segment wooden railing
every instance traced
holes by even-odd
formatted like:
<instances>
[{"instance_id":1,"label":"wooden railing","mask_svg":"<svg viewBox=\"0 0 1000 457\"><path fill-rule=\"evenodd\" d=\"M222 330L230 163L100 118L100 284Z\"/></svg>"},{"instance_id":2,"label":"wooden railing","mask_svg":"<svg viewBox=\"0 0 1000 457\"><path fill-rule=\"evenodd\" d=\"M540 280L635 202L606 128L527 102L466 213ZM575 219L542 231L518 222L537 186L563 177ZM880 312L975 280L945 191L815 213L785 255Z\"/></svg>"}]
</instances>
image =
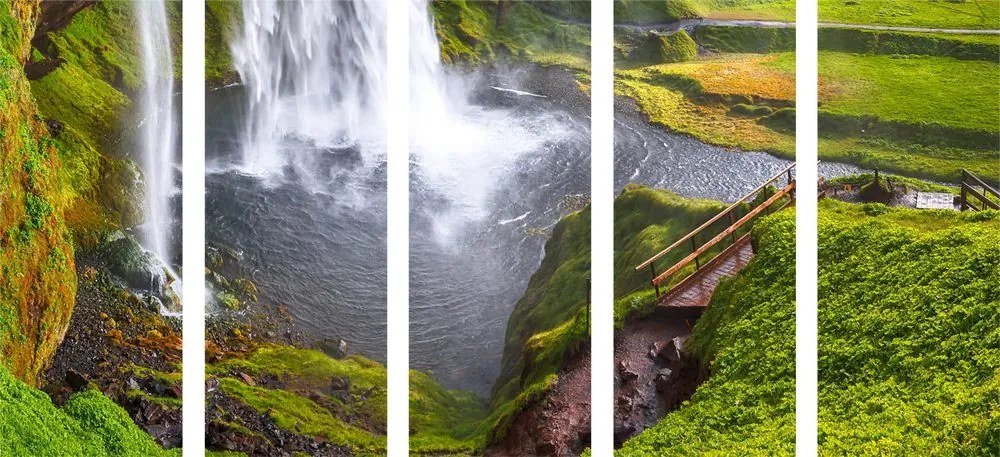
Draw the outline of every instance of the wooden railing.
<instances>
[{"instance_id":1,"label":"wooden railing","mask_svg":"<svg viewBox=\"0 0 1000 457\"><path fill-rule=\"evenodd\" d=\"M1000 210L1000 193L995 189L967 170L963 169L960 193L960 207L962 211L969 209L980 211L988 209ZM974 197L976 204L969 197Z\"/></svg>"},{"instance_id":2,"label":"wooden railing","mask_svg":"<svg viewBox=\"0 0 1000 457\"><path fill-rule=\"evenodd\" d=\"M737 234L741 228L751 223L754 218L765 212L769 214L774 211L773 206L787 196L788 200L778 210L794 204L795 194L795 180L793 176L794 163L783 170L680 239L634 268L636 272L648 268L650 272L651 282L657 296L660 296L660 286L693 261L695 265L695 273L705 264L711 261L702 262L701 256L708 254L711 249L727 239L731 240L730 246L736 245L741 237ZM657 273L656 262L681 247L689 244L692 252L662 272ZM706 242L699 245L697 237L719 221L727 222L725 228ZM763 194L764 201L737 219L737 211L753 201L759 194ZM771 195L771 187L783 178L787 180L783 187ZM749 230L743 236L749 236ZM715 252L712 258L720 254Z\"/></svg>"}]
</instances>

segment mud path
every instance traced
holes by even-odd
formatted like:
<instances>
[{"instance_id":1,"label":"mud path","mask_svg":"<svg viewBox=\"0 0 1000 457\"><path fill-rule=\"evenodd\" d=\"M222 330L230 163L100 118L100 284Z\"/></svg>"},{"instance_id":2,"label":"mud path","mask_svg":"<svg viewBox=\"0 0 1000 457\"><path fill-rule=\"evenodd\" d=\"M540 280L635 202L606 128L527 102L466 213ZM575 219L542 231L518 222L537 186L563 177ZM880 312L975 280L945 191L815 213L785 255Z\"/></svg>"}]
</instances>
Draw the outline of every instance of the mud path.
<instances>
[{"instance_id":1,"label":"mud path","mask_svg":"<svg viewBox=\"0 0 1000 457\"><path fill-rule=\"evenodd\" d=\"M622 329L615 332L615 388L614 431L615 447L619 448L625 441L653 425L691 396L707 375L698 362L683 353L683 347L690 334L690 330L700 315L701 309L659 309L652 315L629 323Z\"/></svg>"},{"instance_id":2,"label":"mud path","mask_svg":"<svg viewBox=\"0 0 1000 457\"><path fill-rule=\"evenodd\" d=\"M591 409L591 359L589 350L585 350L572 358L559 376L556 387L548 394L521 413L512 426L511 430L503 441L487 450L484 455L488 457L554 456L578 456L590 443Z\"/></svg>"}]
</instances>

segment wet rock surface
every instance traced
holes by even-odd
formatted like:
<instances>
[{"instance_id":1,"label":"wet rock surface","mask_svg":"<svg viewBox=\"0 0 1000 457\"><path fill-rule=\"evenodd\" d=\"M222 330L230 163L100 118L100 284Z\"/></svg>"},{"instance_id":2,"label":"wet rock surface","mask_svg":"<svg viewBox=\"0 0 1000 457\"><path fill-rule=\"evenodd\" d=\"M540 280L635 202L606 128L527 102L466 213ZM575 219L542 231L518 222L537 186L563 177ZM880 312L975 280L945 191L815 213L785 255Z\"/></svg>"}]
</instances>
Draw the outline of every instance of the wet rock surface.
<instances>
[{"instance_id":1,"label":"wet rock surface","mask_svg":"<svg viewBox=\"0 0 1000 457\"><path fill-rule=\"evenodd\" d=\"M629 322L615 334L615 387L614 432L615 448L619 447L627 440L653 425L666 414L678 408L682 402L689 399L707 375L698 360L693 359L684 349L691 328L700 315L700 311L675 309L671 310L657 310L652 315Z\"/></svg>"}]
</instances>

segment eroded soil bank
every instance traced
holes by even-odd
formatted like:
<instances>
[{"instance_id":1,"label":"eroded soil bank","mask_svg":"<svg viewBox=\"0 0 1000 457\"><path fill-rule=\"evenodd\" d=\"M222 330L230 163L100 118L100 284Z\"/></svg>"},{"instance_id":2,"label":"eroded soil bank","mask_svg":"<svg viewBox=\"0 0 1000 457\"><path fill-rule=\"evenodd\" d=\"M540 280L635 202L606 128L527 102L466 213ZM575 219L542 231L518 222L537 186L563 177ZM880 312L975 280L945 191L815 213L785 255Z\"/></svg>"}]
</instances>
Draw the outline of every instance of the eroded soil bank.
<instances>
[{"instance_id":1,"label":"eroded soil bank","mask_svg":"<svg viewBox=\"0 0 1000 457\"><path fill-rule=\"evenodd\" d=\"M512 457L532 455L559 456L571 456L580 455L590 444L591 428L591 359L589 350L585 350L571 358L560 375L554 389L519 415L505 439L487 450L484 455L488 457Z\"/></svg>"},{"instance_id":2,"label":"eroded soil bank","mask_svg":"<svg viewBox=\"0 0 1000 457\"><path fill-rule=\"evenodd\" d=\"M658 309L649 316L629 322L615 335L615 429L614 436L616 449L626 441L651 426L668 413L678 408L683 401L688 400L707 376L707 370L701 367L700 362L684 351L684 346L701 311L688 309Z\"/></svg>"}]
</instances>

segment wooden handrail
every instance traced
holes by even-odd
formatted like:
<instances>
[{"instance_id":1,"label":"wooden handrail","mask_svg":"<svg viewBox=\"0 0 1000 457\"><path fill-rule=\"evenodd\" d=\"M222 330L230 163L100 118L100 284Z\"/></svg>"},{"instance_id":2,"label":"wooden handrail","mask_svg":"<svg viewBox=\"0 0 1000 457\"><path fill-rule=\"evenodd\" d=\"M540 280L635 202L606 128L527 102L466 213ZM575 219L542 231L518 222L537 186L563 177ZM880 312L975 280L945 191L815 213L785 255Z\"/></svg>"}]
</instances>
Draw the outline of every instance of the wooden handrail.
<instances>
[{"instance_id":1,"label":"wooden handrail","mask_svg":"<svg viewBox=\"0 0 1000 457\"><path fill-rule=\"evenodd\" d=\"M991 195L996 199L1000 200L1000 193L994 188L966 169L961 169L962 178L960 188L960 209L964 211L967 207L979 211L989 208L1000 210L1000 205L988 196ZM968 198L969 193L980 202L979 208L970 202ZM978 186L982 188L982 192L978 191L974 186Z\"/></svg>"},{"instance_id":2,"label":"wooden handrail","mask_svg":"<svg viewBox=\"0 0 1000 457\"><path fill-rule=\"evenodd\" d=\"M763 203L756 207L725 230L717 235L680 261L658 276L653 279L652 283L657 286L701 255L732 234L741 227L773 204L781 198L789 194L795 187L795 182L793 181Z\"/></svg>"},{"instance_id":3,"label":"wooden handrail","mask_svg":"<svg viewBox=\"0 0 1000 457\"><path fill-rule=\"evenodd\" d=\"M666 248L651 257L639 265L635 267L636 272L649 266L654 262L670 252L688 241L702 231L721 219L747 200L752 198L759 192L786 174L790 176L790 172L797 164L793 163L769 179L759 186L742 197L727 208ZM790 178L788 182L794 182Z\"/></svg>"}]
</instances>

